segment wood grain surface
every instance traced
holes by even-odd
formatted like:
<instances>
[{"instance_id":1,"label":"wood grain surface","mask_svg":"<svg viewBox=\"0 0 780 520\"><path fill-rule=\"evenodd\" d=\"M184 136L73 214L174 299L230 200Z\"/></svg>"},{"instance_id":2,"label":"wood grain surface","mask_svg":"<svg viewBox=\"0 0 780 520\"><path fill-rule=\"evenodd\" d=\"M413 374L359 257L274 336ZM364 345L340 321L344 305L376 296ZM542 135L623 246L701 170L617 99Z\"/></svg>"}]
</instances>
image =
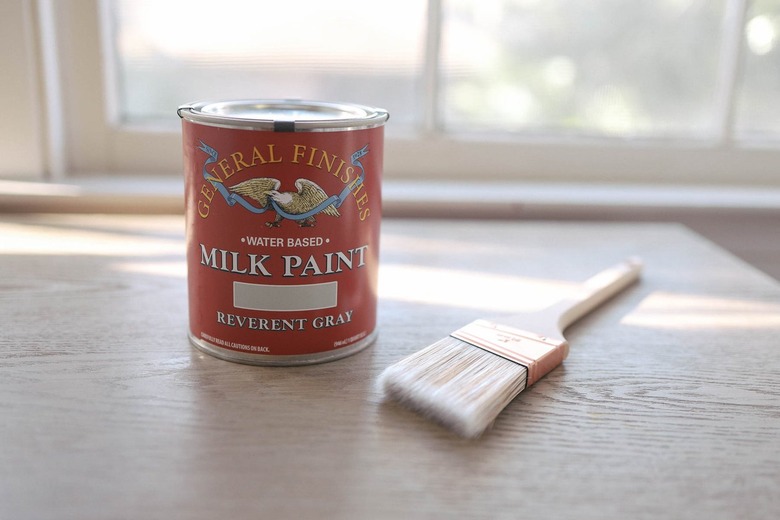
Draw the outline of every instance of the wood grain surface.
<instances>
[{"instance_id":1,"label":"wood grain surface","mask_svg":"<svg viewBox=\"0 0 780 520\"><path fill-rule=\"evenodd\" d=\"M326 364L292 368L254 367L222 361L194 350L186 340L187 304L182 218L160 216L29 215L0 218L0 519L226 518L403 518L694 519L777 518L780 508L780 285L681 226L662 224L535 223L389 220L383 224L380 282L380 335L375 345L349 358ZM572 351L566 362L512 402L487 435L476 441L466 441L380 398L374 379L389 364L476 318L495 317L550 304L588 276L633 254L645 261L643 281L567 331Z\"/></svg>"}]
</instances>

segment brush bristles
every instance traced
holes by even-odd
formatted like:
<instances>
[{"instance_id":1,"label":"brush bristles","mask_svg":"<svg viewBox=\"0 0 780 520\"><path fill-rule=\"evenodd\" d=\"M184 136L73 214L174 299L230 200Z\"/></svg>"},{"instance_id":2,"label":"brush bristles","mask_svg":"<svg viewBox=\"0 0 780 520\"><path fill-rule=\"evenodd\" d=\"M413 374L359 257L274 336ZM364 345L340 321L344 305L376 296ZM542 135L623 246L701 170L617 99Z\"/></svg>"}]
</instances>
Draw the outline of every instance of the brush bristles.
<instances>
[{"instance_id":1,"label":"brush bristles","mask_svg":"<svg viewBox=\"0 0 780 520\"><path fill-rule=\"evenodd\" d=\"M523 366L452 337L447 337L389 367L380 375L379 384L386 395L406 406L450 428L459 435L470 438L478 437L491 425L502 409L526 387L527 369Z\"/></svg>"}]
</instances>

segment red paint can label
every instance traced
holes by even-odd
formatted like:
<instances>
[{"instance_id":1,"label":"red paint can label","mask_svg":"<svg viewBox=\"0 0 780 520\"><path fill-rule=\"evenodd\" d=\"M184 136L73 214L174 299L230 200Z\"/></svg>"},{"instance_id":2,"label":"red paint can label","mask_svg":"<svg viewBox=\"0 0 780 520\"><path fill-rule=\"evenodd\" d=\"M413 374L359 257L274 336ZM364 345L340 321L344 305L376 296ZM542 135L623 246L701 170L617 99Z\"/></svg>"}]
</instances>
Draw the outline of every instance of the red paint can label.
<instances>
[{"instance_id":1,"label":"red paint can label","mask_svg":"<svg viewBox=\"0 0 780 520\"><path fill-rule=\"evenodd\" d=\"M182 107L185 191L190 337L195 347L222 358L245 363L289 365L322 362L346 356L368 346L375 338L381 195L383 125L387 112L361 107L283 102L238 102L225 109L223 105L210 103Z\"/></svg>"}]
</instances>

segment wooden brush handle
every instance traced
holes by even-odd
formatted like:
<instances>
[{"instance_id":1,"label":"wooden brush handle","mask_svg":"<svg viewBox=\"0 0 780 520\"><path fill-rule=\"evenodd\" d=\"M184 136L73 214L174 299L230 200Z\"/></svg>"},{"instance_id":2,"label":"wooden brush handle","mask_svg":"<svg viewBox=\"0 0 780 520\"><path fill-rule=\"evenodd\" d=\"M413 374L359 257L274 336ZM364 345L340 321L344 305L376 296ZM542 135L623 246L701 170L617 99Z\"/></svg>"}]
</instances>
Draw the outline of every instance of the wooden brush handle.
<instances>
[{"instance_id":1,"label":"wooden brush handle","mask_svg":"<svg viewBox=\"0 0 780 520\"><path fill-rule=\"evenodd\" d=\"M642 268L641 260L637 258L630 258L624 262L607 269L590 278L583 283L579 291L570 297L555 304L545 311L558 316L557 324L561 333L567 327L584 316L637 280Z\"/></svg>"}]
</instances>

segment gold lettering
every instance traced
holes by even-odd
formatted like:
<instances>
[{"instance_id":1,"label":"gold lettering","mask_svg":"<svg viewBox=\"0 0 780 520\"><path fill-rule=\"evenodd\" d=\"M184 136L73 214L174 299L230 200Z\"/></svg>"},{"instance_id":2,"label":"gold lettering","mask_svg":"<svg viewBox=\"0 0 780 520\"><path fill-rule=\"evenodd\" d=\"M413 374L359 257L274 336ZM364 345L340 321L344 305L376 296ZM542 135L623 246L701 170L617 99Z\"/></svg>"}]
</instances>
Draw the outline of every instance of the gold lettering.
<instances>
[{"instance_id":1,"label":"gold lettering","mask_svg":"<svg viewBox=\"0 0 780 520\"><path fill-rule=\"evenodd\" d=\"M260 161L260 164L264 164L267 162L260 152L256 146L253 149L252 162L251 166L255 166L258 160Z\"/></svg>"},{"instance_id":2,"label":"gold lettering","mask_svg":"<svg viewBox=\"0 0 780 520\"><path fill-rule=\"evenodd\" d=\"M308 166L314 166L314 164L313 164L315 153L319 150L315 147L312 147L310 155L309 160L307 163Z\"/></svg>"},{"instance_id":3,"label":"gold lettering","mask_svg":"<svg viewBox=\"0 0 780 520\"><path fill-rule=\"evenodd\" d=\"M210 189L204 184L201 189L201 194L210 202L212 202L214 194L214 190Z\"/></svg>"},{"instance_id":4,"label":"gold lettering","mask_svg":"<svg viewBox=\"0 0 780 520\"><path fill-rule=\"evenodd\" d=\"M222 182L222 179L217 172L215 168L212 168L210 171L211 174L206 180L217 182Z\"/></svg>"},{"instance_id":5,"label":"gold lettering","mask_svg":"<svg viewBox=\"0 0 780 520\"><path fill-rule=\"evenodd\" d=\"M210 208L208 204L202 201L198 201L198 214L204 219L208 217Z\"/></svg>"},{"instance_id":6,"label":"gold lettering","mask_svg":"<svg viewBox=\"0 0 780 520\"><path fill-rule=\"evenodd\" d=\"M358 194L364 189L364 185L363 183L357 184L359 177L348 187L351 189L353 195L356 199L358 198Z\"/></svg>"},{"instance_id":7,"label":"gold lettering","mask_svg":"<svg viewBox=\"0 0 780 520\"><path fill-rule=\"evenodd\" d=\"M359 190L362 185L362 183L359 184L356 190L355 186L359 183L360 178L359 176L355 176L355 178L349 185L350 190L353 190L359 191ZM353 167L348 167L346 170L347 176L347 180L344 181L345 185L351 177L355 170Z\"/></svg>"},{"instance_id":8,"label":"gold lettering","mask_svg":"<svg viewBox=\"0 0 780 520\"><path fill-rule=\"evenodd\" d=\"M235 172L230 166L228 163L227 159L222 159L222 160L218 162L218 164L224 174L224 179L227 179L231 177Z\"/></svg>"},{"instance_id":9,"label":"gold lettering","mask_svg":"<svg viewBox=\"0 0 780 520\"><path fill-rule=\"evenodd\" d=\"M335 154L331 154L332 156L332 160L329 160L328 153L323 150L321 155L320 160L316 167L322 169L323 162L325 163L327 171L332 174L332 168L335 163L337 158ZM336 176L336 174L333 175Z\"/></svg>"},{"instance_id":10,"label":"gold lettering","mask_svg":"<svg viewBox=\"0 0 780 520\"><path fill-rule=\"evenodd\" d=\"M306 147L305 145L300 145L296 144L295 146L294 144L294 149L293 158L291 162L298 164L301 157L302 158L303 157Z\"/></svg>"},{"instance_id":11,"label":"gold lettering","mask_svg":"<svg viewBox=\"0 0 780 520\"><path fill-rule=\"evenodd\" d=\"M341 176L340 179L344 184L346 184L350 181L351 175L354 171L354 168L350 167L348 167ZM341 163L339 167L339 172L341 169L341 167L345 164L345 160L341 160Z\"/></svg>"},{"instance_id":12,"label":"gold lettering","mask_svg":"<svg viewBox=\"0 0 780 520\"><path fill-rule=\"evenodd\" d=\"M235 167L235 171L238 172L242 171L245 168L249 168L251 165L246 163L243 158L243 154L240 152L235 152L231 154L231 159L232 157Z\"/></svg>"},{"instance_id":13,"label":"gold lettering","mask_svg":"<svg viewBox=\"0 0 780 520\"><path fill-rule=\"evenodd\" d=\"M283 162L281 157L276 158L274 154L274 144L269 144L268 146L270 158L269 162L272 163L279 163Z\"/></svg>"}]
</instances>

